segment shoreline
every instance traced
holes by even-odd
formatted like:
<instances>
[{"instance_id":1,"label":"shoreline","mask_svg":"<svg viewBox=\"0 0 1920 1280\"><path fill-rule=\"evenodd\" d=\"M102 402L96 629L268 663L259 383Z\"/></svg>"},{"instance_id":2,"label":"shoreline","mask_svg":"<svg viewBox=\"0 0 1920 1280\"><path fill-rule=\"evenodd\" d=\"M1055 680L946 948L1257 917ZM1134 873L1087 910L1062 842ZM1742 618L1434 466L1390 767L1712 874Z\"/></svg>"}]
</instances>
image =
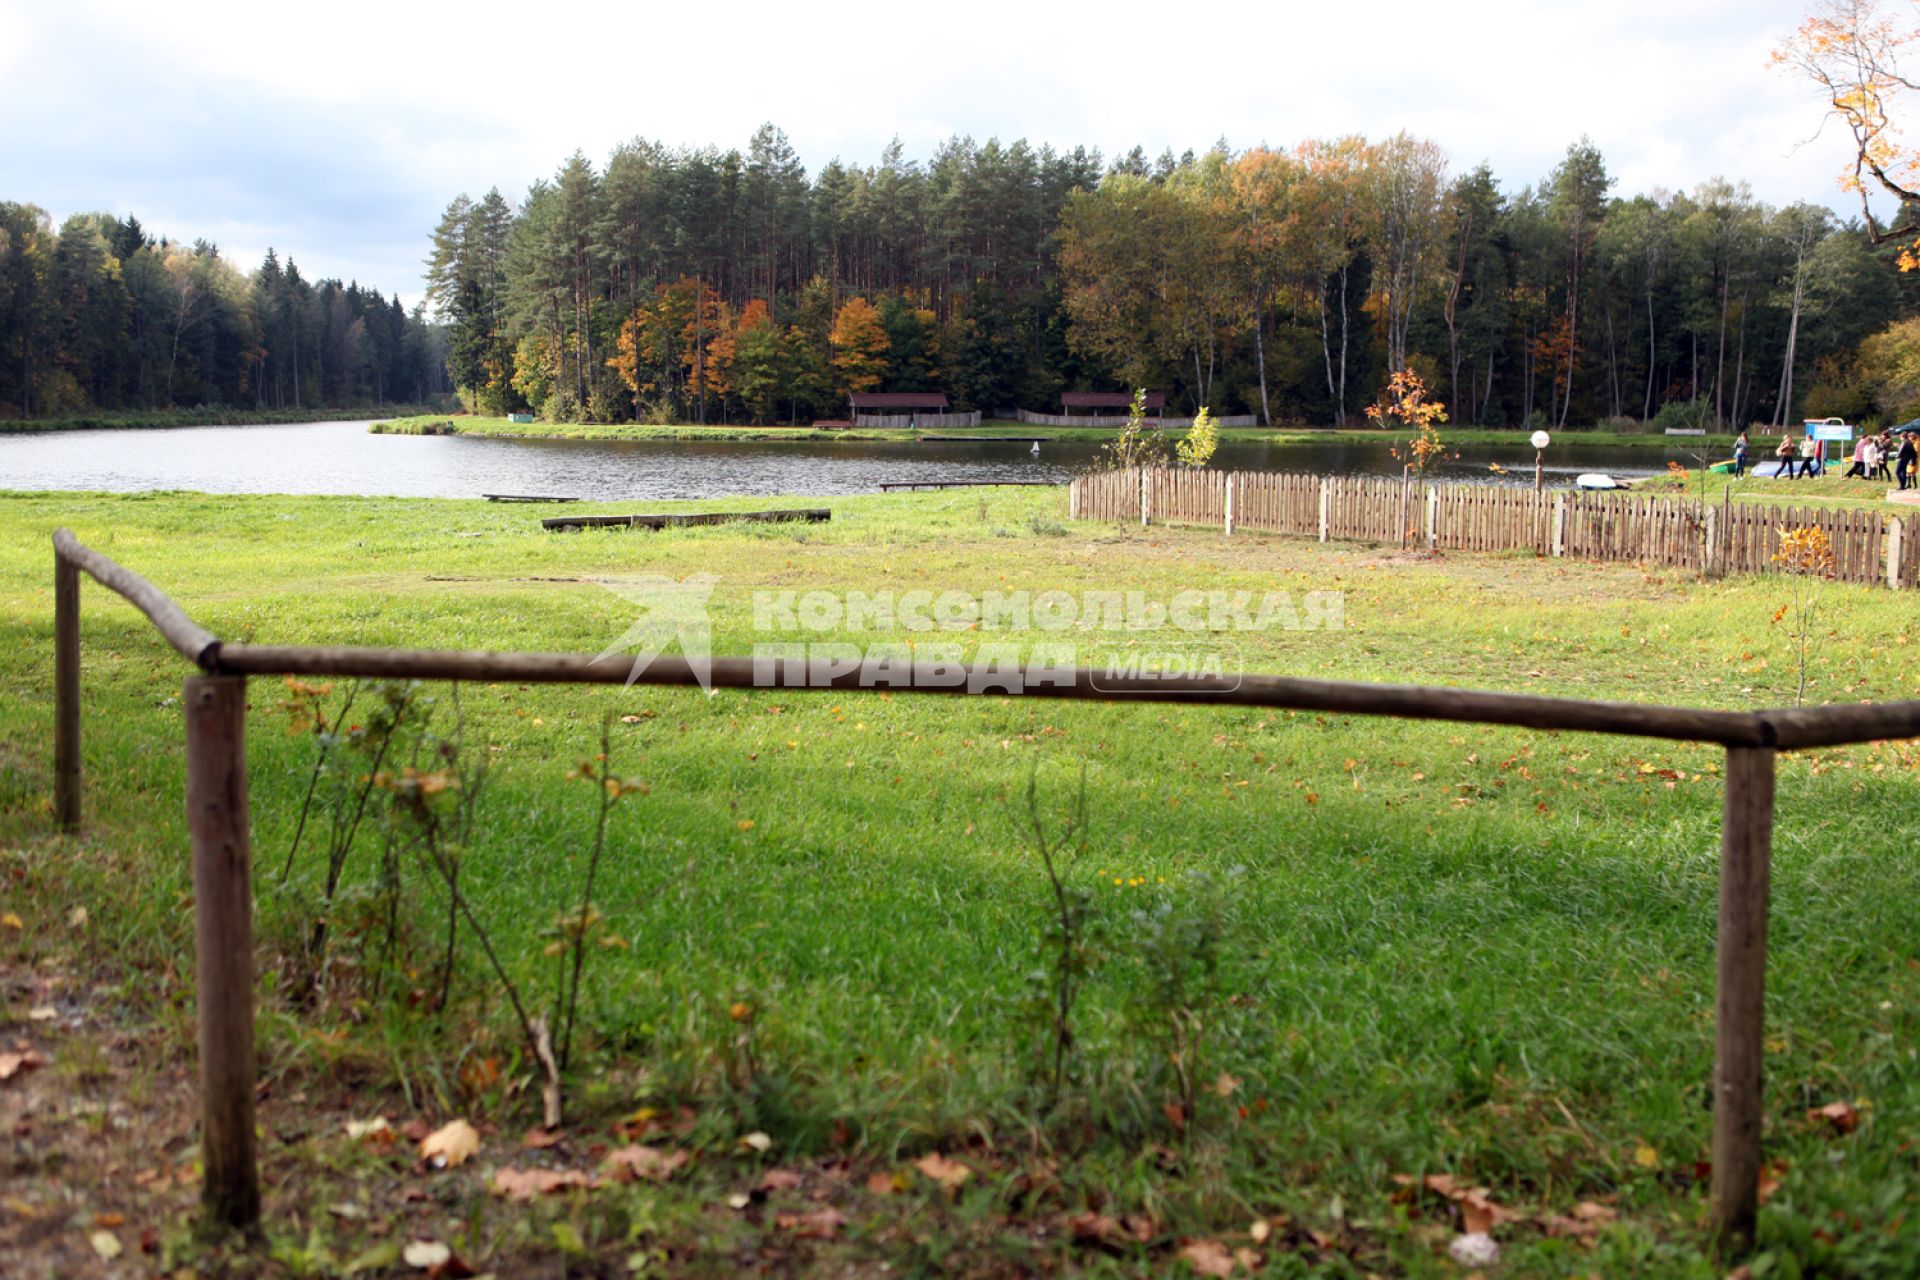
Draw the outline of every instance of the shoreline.
<instances>
[{"instance_id":1,"label":"shoreline","mask_svg":"<svg viewBox=\"0 0 1920 1280\"><path fill-rule=\"evenodd\" d=\"M748 425L685 425L546 423L512 423L503 418L436 414L400 415L370 424L371 433L405 435L463 435L488 439L722 442L753 443L800 441L918 442L933 434L948 443L974 438L984 442L1016 432L1027 438L1079 443L1101 443L1114 439L1119 429L1032 425L1009 420L992 420L975 427L944 427L926 434L903 428L864 428L818 429L812 426ZM1295 427L1222 428L1217 435L1222 443L1249 443L1282 446L1321 444L1391 444L1402 434L1370 428ZM1621 447L1672 450L1689 448L1714 454L1731 452L1733 435L1698 437L1596 430L1562 431L1549 451L1563 447ZM1440 432L1447 445L1509 445L1531 450L1528 428L1470 427ZM1163 430L1163 439L1178 439L1182 430Z\"/></svg>"},{"instance_id":2,"label":"shoreline","mask_svg":"<svg viewBox=\"0 0 1920 1280\"><path fill-rule=\"evenodd\" d=\"M325 408L282 410L206 409L87 414L47 419L0 419L0 434L41 434L93 430L173 430L212 426L261 426L294 425L339 421L366 421L371 423L397 419L431 418L433 413L419 405L392 405L384 406L337 406Z\"/></svg>"}]
</instances>

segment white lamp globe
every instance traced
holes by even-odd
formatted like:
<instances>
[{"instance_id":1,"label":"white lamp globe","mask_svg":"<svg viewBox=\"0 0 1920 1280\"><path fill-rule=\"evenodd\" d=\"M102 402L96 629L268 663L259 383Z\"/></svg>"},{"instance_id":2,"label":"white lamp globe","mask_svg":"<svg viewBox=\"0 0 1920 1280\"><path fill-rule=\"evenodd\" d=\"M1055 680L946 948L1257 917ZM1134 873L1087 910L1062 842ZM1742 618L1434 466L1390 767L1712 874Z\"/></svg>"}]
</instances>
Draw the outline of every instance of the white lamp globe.
<instances>
[{"instance_id":1,"label":"white lamp globe","mask_svg":"<svg viewBox=\"0 0 1920 1280\"><path fill-rule=\"evenodd\" d=\"M1531 434L1530 443L1537 449L1545 449L1550 443L1549 433L1544 430L1536 430Z\"/></svg>"}]
</instances>

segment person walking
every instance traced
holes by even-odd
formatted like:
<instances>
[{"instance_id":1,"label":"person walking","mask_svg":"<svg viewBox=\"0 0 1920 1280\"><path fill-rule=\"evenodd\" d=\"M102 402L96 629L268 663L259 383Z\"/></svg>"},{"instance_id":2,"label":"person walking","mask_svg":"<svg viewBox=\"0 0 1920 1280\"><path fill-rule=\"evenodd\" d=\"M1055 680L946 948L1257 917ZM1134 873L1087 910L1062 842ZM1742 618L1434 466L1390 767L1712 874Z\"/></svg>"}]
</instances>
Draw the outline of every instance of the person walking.
<instances>
[{"instance_id":1,"label":"person walking","mask_svg":"<svg viewBox=\"0 0 1920 1280\"><path fill-rule=\"evenodd\" d=\"M1743 429L1737 437L1734 444L1733 473L1735 478L1741 477L1745 474L1749 449L1748 433Z\"/></svg>"},{"instance_id":2,"label":"person walking","mask_svg":"<svg viewBox=\"0 0 1920 1280\"><path fill-rule=\"evenodd\" d=\"M1855 477L1866 478L1867 470L1866 456L1870 446L1871 436L1864 433L1854 446L1852 453L1852 465L1842 478L1851 478Z\"/></svg>"},{"instance_id":3,"label":"person walking","mask_svg":"<svg viewBox=\"0 0 1920 1280\"><path fill-rule=\"evenodd\" d=\"M1876 439L1876 463L1872 473L1874 477L1884 481L1891 481L1892 477L1889 471L1889 461L1895 451L1890 431L1882 431Z\"/></svg>"},{"instance_id":4,"label":"person walking","mask_svg":"<svg viewBox=\"0 0 1920 1280\"><path fill-rule=\"evenodd\" d=\"M1795 473L1795 446L1790 436L1784 435L1774 452L1779 462L1774 478L1792 478Z\"/></svg>"},{"instance_id":5,"label":"person walking","mask_svg":"<svg viewBox=\"0 0 1920 1280\"><path fill-rule=\"evenodd\" d=\"M1802 439L1799 446L1800 474L1807 477L1813 477L1819 474L1819 464L1824 458L1824 447L1810 435Z\"/></svg>"},{"instance_id":6,"label":"person walking","mask_svg":"<svg viewBox=\"0 0 1920 1280\"><path fill-rule=\"evenodd\" d=\"M1903 491L1913 488L1920 488L1920 477L1916 477L1916 463L1920 463L1920 448L1916 447L1914 433L1903 434L1894 470L1898 483L1898 488Z\"/></svg>"},{"instance_id":7,"label":"person walking","mask_svg":"<svg viewBox=\"0 0 1920 1280\"><path fill-rule=\"evenodd\" d=\"M1881 462L1881 453L1878 434L1869 434L1863 438L1859 452L1860 456L1858 467L1861 478L1871 481Z\"/></svg>"}]
</instances>

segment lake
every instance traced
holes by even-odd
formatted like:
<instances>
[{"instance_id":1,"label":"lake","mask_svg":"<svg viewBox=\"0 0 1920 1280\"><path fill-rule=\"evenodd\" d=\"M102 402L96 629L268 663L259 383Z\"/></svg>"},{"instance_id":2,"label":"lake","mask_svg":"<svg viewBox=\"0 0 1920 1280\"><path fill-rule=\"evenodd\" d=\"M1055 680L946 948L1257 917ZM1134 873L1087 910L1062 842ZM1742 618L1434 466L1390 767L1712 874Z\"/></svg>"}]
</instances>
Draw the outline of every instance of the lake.
<instances>
[{"instance_id":1,"label":"lake","mask_svg":"<svg viewBox=\"0 0 1920 1280\"><path fill-rule=\"evenodd\" d=\"M470 498L488 492L642 500L750 495L829 495L875 491L881 483L935 479L1064 482L1094 462L1101 446L1091 443L1047 443L1033 456L1027 443L905 443L861 441L723 442L516 440L453 436L373 435L364 419L297 425L57 432L0 436L0 489L132 491L175 489L225 493L335 494ZM1213 465L1233 469L1396 475L1401 471L1384 439L1283 445L1229 442L1220 446ZM1626 477L1662 471L1667 459L1692 462L1687 450L1557 444L1549 451L1548 483L1560 487L1585 470ZM1532 451L1518 438L1512 445L1464 446L1435 473L1444 480L1531 484ZM1513 469L1504 479L1488 470L1490 462Z\"/></svg>"}]
</instances>

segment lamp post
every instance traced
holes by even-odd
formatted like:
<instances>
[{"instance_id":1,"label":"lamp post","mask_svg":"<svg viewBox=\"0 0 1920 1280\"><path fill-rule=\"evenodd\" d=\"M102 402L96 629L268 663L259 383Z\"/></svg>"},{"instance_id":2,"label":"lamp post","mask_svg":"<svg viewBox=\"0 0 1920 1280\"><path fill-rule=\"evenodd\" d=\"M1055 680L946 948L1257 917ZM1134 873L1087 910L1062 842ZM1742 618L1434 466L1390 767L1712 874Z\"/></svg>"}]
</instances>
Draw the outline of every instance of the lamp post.
<instances>
[{"instance_id":1,"label":"lamp post","mask_svg":"<svg viewBox=\"0 0 1920 1280\"><path fill-rule=\"evenodd\" d=\"M1544 430L1536 430L1531 435L1530 442L1536 448L1535 479L1534 487L1536 492L1543 489L1543 466L1544 450L1550 443L1550 434Z\"/></svg>"}]
</instances>

